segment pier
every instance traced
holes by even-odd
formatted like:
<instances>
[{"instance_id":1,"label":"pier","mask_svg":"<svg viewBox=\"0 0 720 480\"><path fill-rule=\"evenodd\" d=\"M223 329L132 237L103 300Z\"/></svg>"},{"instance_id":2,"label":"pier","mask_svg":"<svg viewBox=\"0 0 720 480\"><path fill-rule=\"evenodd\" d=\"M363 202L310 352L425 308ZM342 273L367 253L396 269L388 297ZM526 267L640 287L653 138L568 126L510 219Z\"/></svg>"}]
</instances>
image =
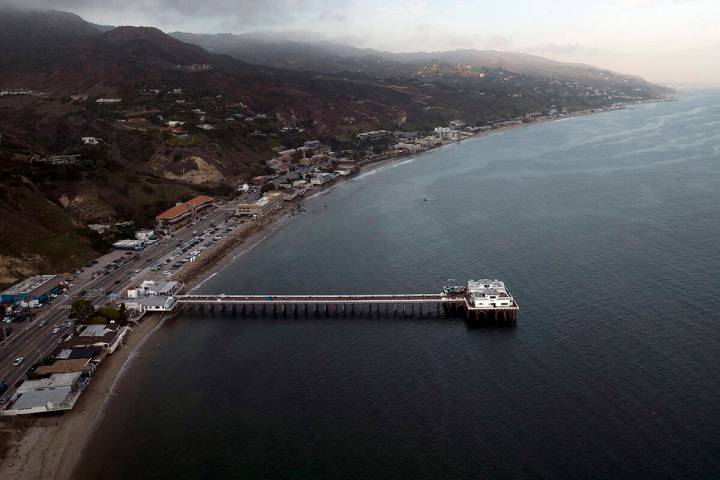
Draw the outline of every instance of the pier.
<instances>
[{"instance_id":1,"label":"pier","mask_svg":"<svg viewBox=\"0 0 720 480\"><path fill-rule=\"evenodd\" d=\"M363 295L230 295L222 294L180 295L176 297L178 305L187 305L193 309L210 312L227 312L249 316L319 316L334 317L357 316L392 316L396 317L436 315L455 316L464 315L468 321L509 322L516 322L519 307L502 282L495 280L470 281L466 286L445 286L440 294L385 294Z\"/></svg>"}]
</instances>

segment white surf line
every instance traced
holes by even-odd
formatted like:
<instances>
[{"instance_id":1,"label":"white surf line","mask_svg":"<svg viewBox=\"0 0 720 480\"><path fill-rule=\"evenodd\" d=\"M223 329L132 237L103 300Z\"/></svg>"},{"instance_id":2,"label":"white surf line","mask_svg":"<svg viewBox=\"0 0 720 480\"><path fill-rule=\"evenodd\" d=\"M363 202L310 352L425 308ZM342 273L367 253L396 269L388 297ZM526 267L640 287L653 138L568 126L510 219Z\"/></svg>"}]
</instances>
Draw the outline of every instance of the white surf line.
<instances>
[{"instance_id":1,"label":"white surf line","mask_svg":"<svg viewBox=\"0 0 720 480\"><path fill-rule=\"evenodd\" d=\"M139 351L144 347L149 338L155 334L155 332L161 328L169 317L166 316L149 332L145 336L133 349L124 362L102 401L102 403L98 411L91 421L91 424L84 441L82 449L84 449L92 435L99 425L107 410L110 398L114 395L117 384L125 375L128 371L131 365L139 355Z\"/></svg>"}]
</instances>

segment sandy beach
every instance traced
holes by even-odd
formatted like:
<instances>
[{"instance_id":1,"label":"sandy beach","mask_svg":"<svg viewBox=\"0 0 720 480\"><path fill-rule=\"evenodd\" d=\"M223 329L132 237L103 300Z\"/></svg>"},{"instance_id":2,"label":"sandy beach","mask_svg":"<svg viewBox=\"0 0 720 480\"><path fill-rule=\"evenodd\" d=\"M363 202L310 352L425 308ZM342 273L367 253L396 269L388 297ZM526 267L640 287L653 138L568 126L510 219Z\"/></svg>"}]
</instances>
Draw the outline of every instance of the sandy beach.
<instances>
[{"instance_id":1,"label":"sandy beach","mask_svg":"<svg viewBox=\"0 0 720 480\"><path fill-rule=\"evenodd\" d=\"M4 448L0 448L0 456L4 451L8 454L0 460L0 478L25 479L50 479L65 480L70 478L91 433L101 418L114 387L123 373L131 369L132 359L141 354L142 347L154 331L162 326L163 320L159 315L145 316L140 325L133 327L124 347L107 358L72 411L57 415L32 417L0 417L0 442ZM233 260L255 246L294 219L290 212L303 204L302 200L287 204L263 220L262 224L247 223L215 246L206 259L178 272L175 277L186 284L186 291L192 290ZM343 182L393 163L406 160L435 149L415 154L399 156L382 159L364 165L357 175L337 181L313 191L313 197ZM497 134L507 130L534 125L540 122L508 126L474 135L460 141ZM572 118L591 112L580 112L554 121ZM452 145L458 141L446 143L440 147Z\"/></svg>"}]
</instances>

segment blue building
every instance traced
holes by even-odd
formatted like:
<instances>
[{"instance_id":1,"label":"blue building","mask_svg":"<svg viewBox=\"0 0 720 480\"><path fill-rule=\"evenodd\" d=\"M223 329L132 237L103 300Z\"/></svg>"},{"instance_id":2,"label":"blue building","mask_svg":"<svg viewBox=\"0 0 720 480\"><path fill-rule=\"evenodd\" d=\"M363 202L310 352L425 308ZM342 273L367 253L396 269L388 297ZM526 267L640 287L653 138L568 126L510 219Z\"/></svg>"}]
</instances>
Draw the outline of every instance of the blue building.
<instances>
[{"instance_id":1,"label":"blue building","mask_svg":"<svg viewBox=\"0 0 720 480\"><path fill-rule=\"evenodd\" d=\"M35 300L42 302L47 301L49 294L60 292L60 277L57 275L37 275L24 280L11 287L0 294L0 301L3 303L14 303Z\"/></svg>"}]
</instances>

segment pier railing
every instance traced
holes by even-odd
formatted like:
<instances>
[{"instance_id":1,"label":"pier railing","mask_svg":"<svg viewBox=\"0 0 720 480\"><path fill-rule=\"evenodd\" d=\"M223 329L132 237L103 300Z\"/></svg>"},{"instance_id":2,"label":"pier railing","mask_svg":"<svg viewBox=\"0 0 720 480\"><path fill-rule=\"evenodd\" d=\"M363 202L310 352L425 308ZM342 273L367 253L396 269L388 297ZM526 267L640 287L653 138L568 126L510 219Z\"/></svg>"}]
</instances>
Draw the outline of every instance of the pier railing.
<instances>
[{"instance_id":1,"label":"pier railing","mask_svg":"<svg viewBox=\"0 0 720 480\"><path fill-rule=\"evenodd\" d=\"M223 304L314 304L318 303L327 304L372 304L395 303L431 303L464 302L464 298L454 298L439 294L365 295L231 295L181 295L176 297L180 304L210 304L214 303Z\"/></svg>"}]
</instances>

